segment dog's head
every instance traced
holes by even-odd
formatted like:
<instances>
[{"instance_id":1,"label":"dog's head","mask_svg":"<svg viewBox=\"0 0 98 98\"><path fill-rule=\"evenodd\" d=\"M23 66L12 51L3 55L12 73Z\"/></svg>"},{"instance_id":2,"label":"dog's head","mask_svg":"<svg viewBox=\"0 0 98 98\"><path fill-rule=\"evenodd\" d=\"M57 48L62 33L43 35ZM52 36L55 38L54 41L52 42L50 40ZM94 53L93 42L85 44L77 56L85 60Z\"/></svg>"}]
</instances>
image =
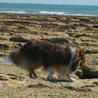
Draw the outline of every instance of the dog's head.
<instances>
[{"instance_id":1,"label":"dog's head","mask_svg":"<svg viewBox=\"0 0 98 98\"><path fill-rule=\"evenodd\" d=\"M79 64L81 68L82 68L86 66L87 66L87 61L85 53L86 55L86 51L83 49L79 49L79 59L80 57Z\"/></svg>"}]
</instances>

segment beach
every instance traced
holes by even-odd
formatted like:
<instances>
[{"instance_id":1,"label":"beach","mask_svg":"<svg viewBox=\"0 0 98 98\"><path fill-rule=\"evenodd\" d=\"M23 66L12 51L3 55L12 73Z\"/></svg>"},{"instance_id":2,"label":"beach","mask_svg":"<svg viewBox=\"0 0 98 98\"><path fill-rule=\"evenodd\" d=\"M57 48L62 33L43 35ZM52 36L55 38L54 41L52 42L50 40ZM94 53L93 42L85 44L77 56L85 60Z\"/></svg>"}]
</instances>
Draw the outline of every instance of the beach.
<instances>
[{"instance_id":1,"label":"beach","mask_svg":"<svg viewBox=\"0 0 98 98\"><path fill-rule=\"evenodd\" d=\"M10 52L14 49L23 45L30 40L34 39L39 40L46 40L50 41L54 43L59 43L64 44L65 42L68 43L72 43L78 45L86 50L87 54L86 53L87 59L87 65L94 71L98 71L98 17L84 16L68 16L48 15L41 15L21 14L8 14L0 13L0 58L7 58ZM48 74L46 73L41 69L37 71L36 71L39 77L38 79L30 79L28 76L28 72L15 66L15 65L7 63L0 61L0 98L97 98L98 96L97 91L98 93L98 78L88 79L79 79L79 77L75 75L74 78L75 76L76 81L72 82L50 82L46 80L46 78ZM56 76L55 74L53 78L57 78L57 74Z\"/></svg>"}]
</instances>

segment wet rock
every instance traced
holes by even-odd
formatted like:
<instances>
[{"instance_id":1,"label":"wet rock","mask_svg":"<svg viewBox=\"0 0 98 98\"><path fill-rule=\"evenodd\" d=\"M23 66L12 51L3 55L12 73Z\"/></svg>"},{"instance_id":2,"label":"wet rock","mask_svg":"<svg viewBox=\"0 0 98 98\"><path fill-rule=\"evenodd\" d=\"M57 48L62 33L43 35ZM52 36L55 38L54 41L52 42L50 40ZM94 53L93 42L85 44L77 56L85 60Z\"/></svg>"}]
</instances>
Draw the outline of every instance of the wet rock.
<instances>
[{"instance_id":1,"label":"wet rock","mask_svg":"<svg viewBox=\"0 0 98 98\"><path fill-rule=\"evenodd\" d=\"M34 35L38 35L38 33L39 32L35 31L30 32L34 34Z\"/></svg>"},{"instance_id":2,"label":"wet rock","mask_svg":"<svg viewBox=\"0 0 98 98\"><path fill-rule=\"evenodd\" d=\"M83 70L83 77L86 78L98 78L98 71L95 71L88 67L84 67Z\"/></svg>"},{"instance_id":3,"label":"wet rock","mask_svg":"<svg viewBox=\"0 0 98 98\"><path fill-rule=\"evenodd\" d=\"M79 19L79 21L90 22L90 19Z\"/></svg>"},{"instance_id":4,"label":"wet rock","mask_svg":"<svg viewBox=\"0 0 98 98\"><path fill-rule=\"evenodd\" d=\"M86 53L89 54L98 54L98 50L86 50Z\"/></svg>"},{"instance_id":5,"label":"wet rock","mask_svg":"<svg viewBox=\"0 0 98 98\"><path fill-rule=\"evenodd\" d=\"M28 42L29 40L20 36L15 36L17 37L13 37L9 38L10 41L17 42Z\"/></svg>"},{"instance_id":6,"label":"wet rock","mask_svg":"<svg viewBox=\"0 0 98 98\"><path fill-rule=\"evenodd\" d=\"M10 32L9 35L11 35L11 36L16 34L14 32Z\"/></svg>"},{"instance_id":7,"label":"wet rock","mask_svg":"<svg viewBox=\"0 0 98 98\"><path fill-rule=\"evenodd\" d=\"M8 49L9 47L9 45L5 44L1 44L0 42L0 49Z\"/></svg>"},{"instance_id":8,"label":"wet rock","mask_svg":"<svg viewBox=\"0 0 98 98\"><path fill-rule=\"evenodd\" d=\"M93 28L98 28L98 25L94 25Z\"/></svg>"},{"instance_id":9,"label":"wet rock","mask_svg":"<svg viewBox=\"0 0 98 98\"><path fill-rule=\"evenodd\" d=\"M54 43L61 43L61 44L65 43L69 43L69 41L67 39L63 38L53 38L49 39L45 39L43 40L47 40Z\"/></svg>"},{"instance_id":10,"label":"wet rock","mask_svg":"<svg viewBox=\"0 0 98 98\"><path fill-rule=\"evenodd\" d=\"M89 88L80 88L76 90L78 91L89 92L93 91Z\"/></svg>"},{"instance_id":11,"label":"wet rock","mask_svg":"<svg viewBox=\"0 0 98 98\"><path fill-rule=\"evenodd\" d=\"M78 18L74 16L73 19L78 19Z\"/></svg>"},{"instance_id":12,"label":"wet rock","mask_svg":"<svg viewBox=\"0 0 98 98\"><path fill-rule=\"evenodd\" d=\"M76 26L72 25L60 25L59 28L59 29L63 30L61 29L76 29Z\"/></svg>"},{"instance_id":13,"label":"wet rock","mask_svg":"<svg viewBox=\"0 0 98 98\"><path fill-rule=\"evenodd\" d=\"M32 84L28 85L28 88L44 88L48 87L48 85L40 83L33 85Z\"/></svg>"},{"instance_id":14,"label":"wet rock","mask_svg":"<svg viewBox=\"0 0 98 98\"><path fill-rule=\"evenodd\" d=\"M23 30L30 30L28 29L24 26L18 26L18 29Z\"/></svg>"},{"instance_id":15,"label":"wet rock","mask_svg":"<svg viewBox=\"0 0 98 98\"><path fill-rule=\"evenodd\" d=\"M94 82L92 83L98 86L98 82Z\"/></svg>"},{"instance_id":16,"label":"wet rock","mask_svg":"<svg viewBox=\"0 0 98 98\"><path fill-rule=\"evenodd\" d=\"M82 79L85 78L91 79L92 78L98 78L98 71L97 71L93 69L88 67L84 67L82 70L78 70L76 74L78 77Z\"/></svg>"},{"instance_id":17,"label":"wet rock","mask_svg":"<svg viewBox=\"0 0 98 98\"><path fill-rule=\"evenodd\" d=\"M73 37L79 37L84 36L89 37L91 35L87 34L83 33L85 34L78 34Z\"/></svg>"},{"instance_id":18,"label":"wet rock","mask_svg":"<svg viewBox=\"0 0 98 98\"><path fill-rule=\"evenodd\" d=\"M14 23L23 23L21 24L27 23L25 24L31 23L27 21L15 20L13 21L6 21L5 23L11 24Z\"/></svg>"},{"instance_id":19,"label":"wet rock","mask_svg":"<svg viewBox=\"0 0 98 98\"><path fill-rule=\"evenodd\" d=\"M78 26L82 27L86 26L88 25L86 25L82 23L81 22Z\"/></svg>"},{"instance_id":20,"label":"wet rock","mask_svg":"<svg viewBox=\"0 0 98 98\"><path fill-rule=\"evenodd\" d=\"M0 81L7 81L8 79L6 77L0 76Z\"/></svg>"}]
</instances>

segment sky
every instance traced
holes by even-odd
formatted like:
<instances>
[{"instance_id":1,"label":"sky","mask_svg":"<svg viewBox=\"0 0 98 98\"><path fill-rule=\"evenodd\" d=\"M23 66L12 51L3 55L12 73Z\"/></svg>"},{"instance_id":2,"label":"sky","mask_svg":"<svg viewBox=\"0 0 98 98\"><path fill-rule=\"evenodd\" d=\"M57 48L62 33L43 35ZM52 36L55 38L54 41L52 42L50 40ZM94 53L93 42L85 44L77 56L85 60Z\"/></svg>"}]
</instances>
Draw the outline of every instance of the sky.
<instances>
[{"instance_id":1,"label":"sky","mask_svg":"<svg viewBox=\"0 0 98 98\"><path fill-rule=\"evenodd\" d=\"M98 7L98 0L0 0L1 4L2 2L5 3L32 3L45 4L63 4L76 5L97 5Z\"/></svg>"}]
</instances>

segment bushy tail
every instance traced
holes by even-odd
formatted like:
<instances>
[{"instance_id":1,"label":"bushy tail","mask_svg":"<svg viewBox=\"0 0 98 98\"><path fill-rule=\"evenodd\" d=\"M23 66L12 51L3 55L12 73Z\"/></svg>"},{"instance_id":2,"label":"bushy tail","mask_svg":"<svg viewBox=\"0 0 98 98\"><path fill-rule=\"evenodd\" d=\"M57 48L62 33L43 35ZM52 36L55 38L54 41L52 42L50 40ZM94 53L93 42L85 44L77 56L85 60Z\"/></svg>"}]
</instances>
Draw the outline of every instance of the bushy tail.
<instances>
[{"instance_id":1,"label":"bushy tail","mask_svg":"<svg viewBox=\"0 0 98 98\"><path fill-rule=\"evenodd\" d=\"M35 61L34 60L32 56L32 58L28 56L30 55L25 53L25 52L21 50L23 48L21 47L19 48L18 48L11 52L8 58L9 58L10 61L14 63L12 64L14 64L19 67L27 70L31 68L35 65Z\"/></svg>"},{"instance_id":2,"label":"bushy tail","mask_svg":"<svg viewBox=\"0 0 98 98\"><path fill-rule=\"evenodd\" d=\"M19 65L21 56L20 50L22 49L20 48L18 48L16 49L10 53L10 56L9 54L8 60L12 62L16 65Z\"/></svg>"}]
</instances>

